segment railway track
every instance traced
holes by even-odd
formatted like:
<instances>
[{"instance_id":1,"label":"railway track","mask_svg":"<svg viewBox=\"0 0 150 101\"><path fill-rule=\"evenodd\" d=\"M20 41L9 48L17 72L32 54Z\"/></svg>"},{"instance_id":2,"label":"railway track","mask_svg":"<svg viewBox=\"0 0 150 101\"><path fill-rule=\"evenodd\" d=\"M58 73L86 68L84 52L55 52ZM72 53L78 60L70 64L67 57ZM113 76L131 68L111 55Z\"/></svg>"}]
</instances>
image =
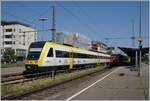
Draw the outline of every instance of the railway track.
<instances>
[{"instance_id":1,"label":"railway track","mask_svg":"<svg viewBox=\"0 0 150 101\"><path fill-rule=\"evenodd\" d=\"M7 100L13 100L11 99L15 100L13 99L19 99L26 96L33 94L37 92L39 92L53 87L63 84L76 79L80 79L78 78L80 77L69 80L66 80L60 83L54 85L43 87L37 88L39 89L31 90L27 91L20 94L12 95L7 96L3 97L2 98L2 99ZM90 75L100 72L101 73L105 72L109 70L110 69L106 68L105 69L98 71L88 74L82 75L80 78ZM62 71L61 70L61 72L62 72Z\"/></svg>"},{"instance_id":2,"label":"railway track","mask_svg":"<svg viewBox=\"0 0 150 101\"><path fill-rule=\"evenodd\" d=\"M50 77L54 77L55 75L66 71L64 70L60 70L54 73L53 71L40 73L29 74L17 73L12 74L2 75L1 81L2 85L6 85L13 84L21 83L34 80L39 79Z\"/></svg>"},{"instance_id":3,"label":"railway track","mask_svg":"<svg viewBox=\"0 0 150 101\"><path fill-rule=\"evenodd\" d=\"M14 76L23 75L22 73L14 73L12 74L7 74L0 76L3 78Z\"/></svg>"}]
</instances>

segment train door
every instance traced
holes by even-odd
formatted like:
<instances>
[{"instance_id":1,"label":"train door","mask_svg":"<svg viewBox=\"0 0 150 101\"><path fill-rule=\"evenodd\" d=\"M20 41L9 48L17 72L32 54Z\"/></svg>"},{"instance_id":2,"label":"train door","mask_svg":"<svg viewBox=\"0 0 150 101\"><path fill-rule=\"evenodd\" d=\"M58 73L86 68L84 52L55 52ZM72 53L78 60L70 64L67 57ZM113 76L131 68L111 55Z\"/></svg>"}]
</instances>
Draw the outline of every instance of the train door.
<instances>
[{"instance_id":1,"label":"train door","mask_svg":"<svg viewBox=\"0 0 150 101\"><path fill-rule=\"evenodd\" d=\"M74 63L73 56L73 50L71 48L69 56L70 60L70 62L69 69L73 69L73 61Z\"/></svg>"},{"instance_id":2,"label":"train door","mask_svg":"<svg viewBox=\"0 0 150 101\"><path fill-rule=\"evenodd\" d=\"M99 54L97 54L97 58L96 61L97 65L100 65L100 58Z\"/></svg>"},{"instance_id":3,"label":"train door","mask_svg":"<svg viewBox=\"0 0 150 101\"><path fill-rule=\"evenodd\" d=\"M45 58L45 65L47 66L51 66L55 65L54 55L54 51L53 47L49 47L48 52Z\"/></svg>"}]
</instances>

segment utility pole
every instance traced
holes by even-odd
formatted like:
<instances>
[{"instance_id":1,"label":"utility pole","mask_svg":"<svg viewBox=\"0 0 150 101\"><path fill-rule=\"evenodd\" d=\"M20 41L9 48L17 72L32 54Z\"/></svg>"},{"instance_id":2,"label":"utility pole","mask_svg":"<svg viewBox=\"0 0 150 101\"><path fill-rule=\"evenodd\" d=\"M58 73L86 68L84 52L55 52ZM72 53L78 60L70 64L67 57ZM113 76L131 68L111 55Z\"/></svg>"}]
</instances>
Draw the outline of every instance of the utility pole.
<instances>
[{"instance_id":1,"label":"utility pole","mask_svg":"<svg viewBox=\"0 0 150 101\"><path fill-rule=\"evenodd\" d=\"M52 34L52 41L55 42L56 41L55 37L56 39L56 35L55 22L55 6L53 2L52 11L52 30L51 28Z\"/></svg>"},{"instance_id":2,"label":"utility pole","mask_svg":"<svg viewBox=\"0 0 150 101\"><path fill-rule=\"evenodd\" d=\"M134 36L134 20L132 19L131 24L132 24L131 40L132 42L131 42L131 46L133 49L135 48L135 36ZM137 52L135 53L132 52L133 56L131 56L131 59L133 59L131 60L134 66L133 66L133 68L137 67ZM135 57L134 56L135 55ZM134 60L135 60L135 61ZM135 62L135 63L134 63Z\"/></svg>"},{"instance_id":3,"label":"utility pole","mask_svg":"<svg viewBox=\"0 0 150 101\"><path fill-rule=\"evenodd\" d=\"M134 20L132 20L132 32L131 36L132 46L134 49L135 45L135 41L134 28Z\"/></svg>"},{"instance_id":4,"label":"utility pole","mask_svg":"<svg viewBox=\"0 0 150 101\"><path fill-rule=\"evenodd\" d=\"M143 40L141 32L141 0L140 2L140 10L139 23L139 35L138 39L139 45L139 71L138 76L142 75L141 74L140 71L141 73L141 57L142 53L141 55L142 51L141 53L142 47L142 42Z\"/></svg>"}]
</instances>

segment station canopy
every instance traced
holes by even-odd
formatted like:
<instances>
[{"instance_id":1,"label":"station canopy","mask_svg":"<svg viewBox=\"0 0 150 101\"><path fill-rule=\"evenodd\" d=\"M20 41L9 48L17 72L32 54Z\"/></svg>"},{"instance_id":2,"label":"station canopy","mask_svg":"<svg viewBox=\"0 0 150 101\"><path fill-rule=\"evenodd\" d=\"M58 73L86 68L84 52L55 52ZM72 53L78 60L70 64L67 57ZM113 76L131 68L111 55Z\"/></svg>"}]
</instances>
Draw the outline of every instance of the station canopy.
<instances>
[{"instance_id":1,"label":"station canopy","mask_svg":"<svg viewBox=\"0 0 150 101\"><path fill-rule=\"evenodd\" d=\"M135 48L123 47L118 47L118 48L128 55L130 57L135 57L136 51L139 51L139 48ZM149 47L143 47L142 50L142 56L149 52Z\"/></svg>"}]
</instances>

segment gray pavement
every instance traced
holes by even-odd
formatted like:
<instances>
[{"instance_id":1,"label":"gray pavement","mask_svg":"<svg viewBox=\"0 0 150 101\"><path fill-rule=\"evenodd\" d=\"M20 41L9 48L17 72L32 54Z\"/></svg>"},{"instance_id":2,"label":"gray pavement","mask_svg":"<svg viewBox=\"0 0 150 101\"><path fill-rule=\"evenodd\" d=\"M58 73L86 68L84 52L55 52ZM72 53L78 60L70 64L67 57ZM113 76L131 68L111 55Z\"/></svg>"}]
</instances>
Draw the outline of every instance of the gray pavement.
<instances>
[{"instance_id":1,"label":"gray pavement","mask_svg":"<svg viewBox=\"0 0 150 101\"><path fill-rule=\"evenodd\" d=\"M148 68L144 66L141 70L141 77L139 77L137 76L138 72L136 71L130 71L130 69L124 66L122 67L118 67L121 68L117 71L110 74L109 76L105 77L107 75L111 72L114 70L112 70L110 71L99 75L91 79L90 77L88 80L89 81L83 81L83 82L72 86L67 88L66 89L53 94L46 98L44 99L49 100L143 100L148 99L149 83L148 85L149 79L148 72ZM121 74L123 73L125 75L119 75L121 72ZM88 87L90 88L86 89L84 89ZM101 78L105 78L103 79L101 80ZM93 85L90 87L88 86ZM99 79L100 81L98 81ZM96 82L98 83L95 83ZM96 84L93 84L94 83Z\"/></svg>"},{"instance_id":2,"label":"gray pavement","mask_svg":"<svg viewBox=\"0 0 150 101\"><path fill-rule=\"evenodd\" d=\"M141 75L141 84L144 90L144 94L147 99L149 99L149 65L147 64L142 64Z\"/></svg>"},{"instance_id":3,"label":"gray pavement","mask_svg":"<svg viewBox=\"0 0 150 101\"><path fill-rule=\"evenodd\" d=\"M1 68L1 75L3 75L15 73L20 73L24 71L25 69L25 67L10 67L8 68Z\"/></svg>"},{"instance_id":4,"label":"gray pavement","mask_svg":"<svg viewBox=\"0 0 150 101\"><path fill-rule=\"evenodd\" d=\"M109 76L103 80L104 81L99 82L84 92L77 96L72 99L75 100L140 100L149 99L147 98L146 97L149 89L148 88L148 68L143 67L141 70L141 74L142 74L140 79L140 77L137 76L137 71L130 71L129 69L125 68L122 67L121 69L114 73ZM124 73L124 75L122 76L117 75L120 73ZM141 77L143 82L143 85L141 82Z\"/></svg>"},{"instance_id":5,"label":"gray pavement","mask_svg":"<svg viewBox=\"0 0 150 101\"><path fill-rule=\"evenodd\" d=\"M32 95L29 97L23 99L34 99L35 96L35 99L54 100L68 100L66 99L73 100L142 100L149 99L148 94L149 96L149 70L148 65L144 64L142 64L141 74L140 78L137 74L138 74L138 71L130 71L129 67L125 66L123 66L111 69L110 70L103 73L99 73L94 75L90 75L80 79L74 80L70 82L57 86L46 91L40 92L38 94ZM22 72L24 69L23 67L14 67L12 68L3 68L2 70L2 74L14 73L18 72ZM120 74L124 74L125 75L120 75ZM85 90L82 92L80 91ZM117 71L114 70L118 69L117 70Z\"/></svg>"}]
</instances>

